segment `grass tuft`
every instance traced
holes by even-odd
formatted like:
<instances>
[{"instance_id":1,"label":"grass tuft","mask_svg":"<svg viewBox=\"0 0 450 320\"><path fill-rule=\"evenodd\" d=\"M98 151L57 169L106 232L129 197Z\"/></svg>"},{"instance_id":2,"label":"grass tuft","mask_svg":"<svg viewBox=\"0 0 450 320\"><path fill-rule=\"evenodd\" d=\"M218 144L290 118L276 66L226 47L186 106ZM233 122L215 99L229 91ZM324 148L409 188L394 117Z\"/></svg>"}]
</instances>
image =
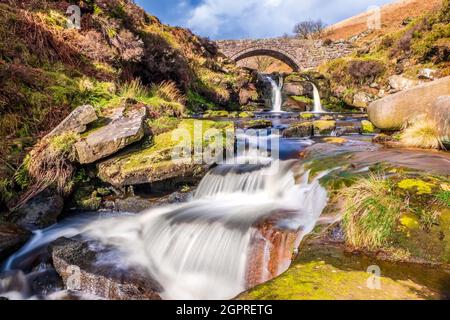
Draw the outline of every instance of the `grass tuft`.
<instances>
[{"instance_id":1,"label":"grass tuft","mask_svg":"<svg viewBox=\"0 0 450 320\"><path fill-rule=\"evenodd\" d=\"M437 125L434 121L424 116L420 116L411 122L406 125L401 134L400 138L400 142L405 146L410 147L414 147L428 149L444 149L444 146L438 130Z\"/></svg>"},{"instance_id":2,"label":"grass tuft","mask_svg":"<svg viewBox=\"0 0 450 320\"><path fill-rule=\"evenodd\" d=\"M404 204L401 200L393 194L393 187L390 181L381 176L375 175L371 175L370 177L361 179L357 183L343 191L342 194L345 200L343 221L347 242L351 245L357 248L364 248L369 250L373 250L385 247L389 245L389 240L394 231L402 209Z\"/></svg>"}]
</instances>

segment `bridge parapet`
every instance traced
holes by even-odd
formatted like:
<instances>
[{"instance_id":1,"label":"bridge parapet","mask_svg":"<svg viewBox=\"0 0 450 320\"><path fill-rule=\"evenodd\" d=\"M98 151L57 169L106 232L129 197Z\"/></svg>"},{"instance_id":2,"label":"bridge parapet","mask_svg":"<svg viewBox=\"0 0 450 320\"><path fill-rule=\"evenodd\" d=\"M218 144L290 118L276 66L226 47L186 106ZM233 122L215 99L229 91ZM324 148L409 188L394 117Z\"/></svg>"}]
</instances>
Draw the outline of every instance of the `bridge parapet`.
<instances>
[{"instance_id":1,"label":"bridge parapet","mask_svg":"<svg viewBox=\"0 0 450 320\"><path fill-rule=\"evenodd\" d=\"M325 45L323 41L319 40L305 40L289 38L276 38L274 39L240 40L225 40L216 42L221 52L234 61L238 61L252 56L265 55L271 56L281 60L291 66L294 70L307 69L316 67L327 60L341 57L347 55L352 52L352 45L344 41L339 41Z\"/></svg>"}]
</instances>

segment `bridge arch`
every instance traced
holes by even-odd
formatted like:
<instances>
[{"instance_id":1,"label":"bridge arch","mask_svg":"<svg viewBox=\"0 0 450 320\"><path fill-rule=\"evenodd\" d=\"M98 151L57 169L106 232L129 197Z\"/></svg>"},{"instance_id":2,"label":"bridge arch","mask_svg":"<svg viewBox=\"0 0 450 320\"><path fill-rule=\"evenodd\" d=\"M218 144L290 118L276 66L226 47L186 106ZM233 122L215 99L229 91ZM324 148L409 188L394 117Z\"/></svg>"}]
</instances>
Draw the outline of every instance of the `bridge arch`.
<instances>
[{"instance_id":1,"label":"bridge arch","mask_svg":"<svg viewBox=\"0 0 450 320\"><path fill-rule=\"evenodd\" d=\"M285 63L295 71L299 71L301 69L301 65L297 60L295 56L284 50L279 48L271 47L251 46L234 54L229 58L237 62L244 59L256 56L269 56L280 60Z\"/></svg>"}]
</instances>

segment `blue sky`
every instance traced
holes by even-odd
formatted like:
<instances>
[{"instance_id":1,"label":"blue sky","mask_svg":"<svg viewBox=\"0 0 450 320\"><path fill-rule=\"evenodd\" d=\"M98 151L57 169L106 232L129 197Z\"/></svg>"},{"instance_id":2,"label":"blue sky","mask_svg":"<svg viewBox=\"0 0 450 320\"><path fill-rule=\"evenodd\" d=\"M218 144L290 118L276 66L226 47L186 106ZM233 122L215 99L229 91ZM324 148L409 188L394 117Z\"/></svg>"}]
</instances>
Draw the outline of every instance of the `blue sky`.
<instances>
[{"instance_id":1,"label":"blue sky","mask_svg":"<svg viewBox=\"0 0 450 320\"><path fill-rule=\"evenodd\" d=\"M156 16L166 23L189 28L197 34L215 39L232 39L276 37L292 31L293 27L297 22L309 19L321 19L328 24L337 22L361 12L366 11L369 6L386 4L394 0L136 0L136 2L150 13Z\"/></svg>"}]
</instances>

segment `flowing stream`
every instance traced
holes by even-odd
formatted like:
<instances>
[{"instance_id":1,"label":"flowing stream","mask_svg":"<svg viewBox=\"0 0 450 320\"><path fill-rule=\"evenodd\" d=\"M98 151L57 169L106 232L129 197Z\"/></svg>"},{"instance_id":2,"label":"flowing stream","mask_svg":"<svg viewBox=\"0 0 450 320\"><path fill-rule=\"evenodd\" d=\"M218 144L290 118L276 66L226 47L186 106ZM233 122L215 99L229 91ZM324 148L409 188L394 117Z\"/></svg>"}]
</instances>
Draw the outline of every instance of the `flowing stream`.
<instances>
[{"instance_id":1,"label":"flowing stream","mask_svg":"<svg viewBox=\"0 0 450 320\"><path fill-rule=\"evenodd\" d=\"M311 231L327 203L327 192L319 184L320 175L310 181L309 174L297 160L284 161L276 160L266 155L254 163L254 153L245 164L236 164L232 161L216 166L202 179L190 202L155 208L137 215L122 214L117 216L99 215L85 215L71 218L47 229L34 232L33 238L4 264L3 271L26 270L36 256L46 250L48 244L60 237L80 236L86 239L98 241L103 245L118 248L125 265L145 267L150 275L160 283L163 289L161 296L166 299L229 299L251 287L268 280L284 272L290 265L293 251L297 248L303 236ZM259 142L249 135L250 149L256 150ZM6 295L13 298L21 296L17 291ZM22 298L27 297L22 291Z\"/></svg>"}]
</instances>

